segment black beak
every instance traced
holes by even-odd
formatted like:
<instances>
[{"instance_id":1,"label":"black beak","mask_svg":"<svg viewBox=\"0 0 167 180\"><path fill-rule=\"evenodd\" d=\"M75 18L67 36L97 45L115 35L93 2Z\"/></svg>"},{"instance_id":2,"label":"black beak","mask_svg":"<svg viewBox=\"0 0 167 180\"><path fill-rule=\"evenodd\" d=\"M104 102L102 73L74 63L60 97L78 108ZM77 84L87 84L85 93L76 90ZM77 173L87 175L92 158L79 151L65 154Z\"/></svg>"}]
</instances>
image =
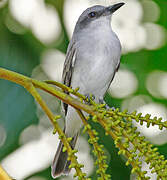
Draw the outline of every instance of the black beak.
<instances>
[{"instance_id":1,"label":"black beak","mask_svg":"<svg viewBox=\"0 0 167 180\"><path fill-rule=\"evenodd\" d=\"M109 11L111 13L113 13L117 10L126 3L121 2L123 3L121 3L115 4L106 8L108 12Z\"/></svg>"}]
</instances>

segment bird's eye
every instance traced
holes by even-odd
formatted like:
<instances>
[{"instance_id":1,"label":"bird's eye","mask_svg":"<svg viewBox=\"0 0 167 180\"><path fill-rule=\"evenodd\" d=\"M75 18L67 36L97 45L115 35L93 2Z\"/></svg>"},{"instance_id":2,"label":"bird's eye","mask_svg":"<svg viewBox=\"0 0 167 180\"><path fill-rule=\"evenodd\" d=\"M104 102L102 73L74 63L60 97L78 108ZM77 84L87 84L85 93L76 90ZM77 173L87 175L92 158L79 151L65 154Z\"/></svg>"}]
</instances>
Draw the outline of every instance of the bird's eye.
<instances>
[{"instance_id":1,"label":"bird's eye","mask_svg":"<svg viewBox=\"0 0 167 180\"><path fill-rule=\"evenodd\" d=\"M92 18L96 16L96 12L92 12L88 14L90 18Z\"/></svg>"}]
</instances>

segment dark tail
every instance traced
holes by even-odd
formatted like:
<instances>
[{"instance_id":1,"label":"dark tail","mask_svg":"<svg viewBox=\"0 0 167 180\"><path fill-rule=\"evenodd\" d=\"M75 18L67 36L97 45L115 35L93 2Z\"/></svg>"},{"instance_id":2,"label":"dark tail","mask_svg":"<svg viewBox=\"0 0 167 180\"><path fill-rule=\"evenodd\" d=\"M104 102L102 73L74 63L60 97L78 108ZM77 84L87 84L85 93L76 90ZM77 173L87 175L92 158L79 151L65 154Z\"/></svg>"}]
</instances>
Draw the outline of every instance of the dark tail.
<instances>
[{"instance_id":1,"label":"dark tail","mask_svg":"<svg viewBox=\"0 0 167 180\"><path fill-rule=\"evenodd\" d=\"M67 161L68 156L67 152L63 152L63 147L64 147L62 142L60 141L56 154L54 158L54 159L51 169L52 167L52 177L54 178L58 177L62 175L68 175L70 171L69 164L70 166L70 161ZM78 135L78 132L72 139L72 141L70 143L72 149L74 149Z\"/></svg>"}]
</instances>

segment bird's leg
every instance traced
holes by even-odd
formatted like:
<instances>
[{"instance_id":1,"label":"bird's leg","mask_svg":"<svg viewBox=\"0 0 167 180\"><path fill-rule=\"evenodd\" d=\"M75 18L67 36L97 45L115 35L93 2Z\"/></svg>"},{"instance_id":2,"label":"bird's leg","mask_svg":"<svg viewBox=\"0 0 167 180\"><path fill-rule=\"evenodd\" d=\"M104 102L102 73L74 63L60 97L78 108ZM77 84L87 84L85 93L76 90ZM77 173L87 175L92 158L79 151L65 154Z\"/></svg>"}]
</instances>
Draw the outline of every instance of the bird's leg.
<instances>
[{"instance_id":1,"label":"bird's leg","mask_svg":"<svg viewBox=\"0 0 167 180\"><path fill-rule=\"evenodd\" d=\"M86 104L90 104L92 103L90 102L95 100L95 96L92 94L85 94L86 100L85 99Z\"/></svg>"},{"instance_id":2,"label":"bird's leg","mask_svg":"<svg viewBox=\"0 0 167 180\"><path fill-rule=\"evenodd\" d=\"M104 105L105 109L109 110L110 108L105 102L103 98L99 98L99 102L100 104L104 104L105 106Z\"/></svg>"},{"instance_id":3,"label":"bird's leg","mask_svg":"<svg viewBox=\"0 0 167 180\"><path fill-rule=\"evenodd\" d=\"M115 108L114 107L110 107L110 106L106 104L103 98L99 98L99 103L101 104L105 104L104 108L105 106L105 110L106 108L107 110L112 109L114 112Z\"/></svg>"}]
</instances>

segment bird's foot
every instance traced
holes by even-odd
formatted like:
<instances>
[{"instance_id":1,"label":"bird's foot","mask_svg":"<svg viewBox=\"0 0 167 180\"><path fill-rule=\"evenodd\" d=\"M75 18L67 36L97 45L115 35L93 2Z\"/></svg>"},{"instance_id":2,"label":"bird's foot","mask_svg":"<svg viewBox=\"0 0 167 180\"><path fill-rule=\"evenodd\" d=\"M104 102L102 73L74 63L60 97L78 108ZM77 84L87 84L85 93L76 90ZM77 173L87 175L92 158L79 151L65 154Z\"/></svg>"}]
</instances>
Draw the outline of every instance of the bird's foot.
<instances>
[{"instance_id":1,"label":"bird's foot","mask_svg":"<svg viewBox=\"0 0 167 180\"><path fill-rule=\"evenodd\" d=\"M92 94L85 94L86 99L85 100L86 104L91 104L91 102L95 100L95 96Z\"/></svg>"},{"instance_id":2,"label":"bird's foot","mask_svg":"<svg viewBox=\"0 0 167 180\"><path fill-rule=\"evenodd\" d=\"M100 104L104 104L105 106L104 107L105 109L115 111L115 107L111 107L105 103L104 99L100 98L99 101Z\"/></svg>"}]
</instances>

